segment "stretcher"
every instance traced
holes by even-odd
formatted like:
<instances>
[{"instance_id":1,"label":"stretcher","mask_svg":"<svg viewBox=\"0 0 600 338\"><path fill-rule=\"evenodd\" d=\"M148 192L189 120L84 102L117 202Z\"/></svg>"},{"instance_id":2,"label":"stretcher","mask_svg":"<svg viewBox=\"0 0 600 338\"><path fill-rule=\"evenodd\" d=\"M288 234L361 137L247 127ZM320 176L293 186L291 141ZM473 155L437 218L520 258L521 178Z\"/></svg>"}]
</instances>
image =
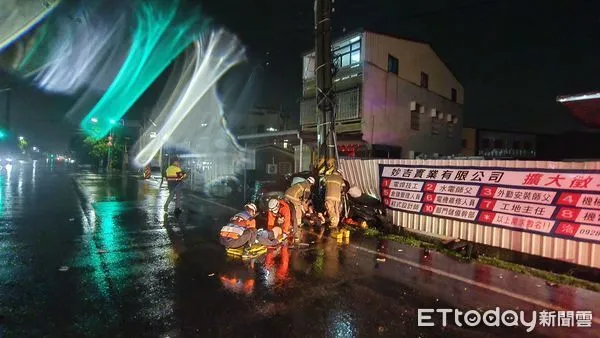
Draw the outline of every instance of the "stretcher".
<instances>
[{"instance_id":1,"label":"stretcher","mask_svg":"<svg viewBox=\"0 0 600 338\"><path fill-rule=\"evenodd\" d=\"M244 254L244 247L238 248L230 248L226 249L226 253L231 256L240 258L245 259L249 259L258 257L266 253L268 248L267 247L263 245L255 244L248 250L247 254Z\"/></svg>"}]
</instances>

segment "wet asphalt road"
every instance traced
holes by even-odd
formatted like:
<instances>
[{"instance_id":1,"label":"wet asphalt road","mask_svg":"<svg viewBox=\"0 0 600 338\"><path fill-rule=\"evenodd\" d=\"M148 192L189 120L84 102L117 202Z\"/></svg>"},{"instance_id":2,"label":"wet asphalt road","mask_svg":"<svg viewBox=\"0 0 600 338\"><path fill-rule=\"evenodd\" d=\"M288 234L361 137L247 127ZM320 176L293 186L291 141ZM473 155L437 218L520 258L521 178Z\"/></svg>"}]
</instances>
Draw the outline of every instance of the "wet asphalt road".
<instances>
[{"instance_id":1,"label":"wet asphalt road","mask_svg":"<svg viewBox=\"0 0 600 338\"><path fill-rule=\"evenodd\" d=\"M191 337L273 337L286 336L309 337L486 337L525 336L524 328L501 328L442 326L426 328L417 326L417 308L453 308L486 310L498 306L506 309L539 310L552 305L567 309L600 311L598 294L578 289L546 286L543 282L488 267L458 263L435 252L426 258L420 249L356 238L341 244L332 239L317 241L310 233L305 240L312 245L301 248L281 248L247 264L227 257L216 239L219 228L234 211L213 202L187 195L185 213L179 219L161 212L167 191L159 189L156 181L142 181L126 176L110 177L74 172L59 166L50 168L43 164L17 166L0 178L0 312L6 337ZM539 328L529 336L600 337L596 326L591 329L559 329ZM378 247L385 256L386 262L376 261Z\"/></svg>"}]
</instances>

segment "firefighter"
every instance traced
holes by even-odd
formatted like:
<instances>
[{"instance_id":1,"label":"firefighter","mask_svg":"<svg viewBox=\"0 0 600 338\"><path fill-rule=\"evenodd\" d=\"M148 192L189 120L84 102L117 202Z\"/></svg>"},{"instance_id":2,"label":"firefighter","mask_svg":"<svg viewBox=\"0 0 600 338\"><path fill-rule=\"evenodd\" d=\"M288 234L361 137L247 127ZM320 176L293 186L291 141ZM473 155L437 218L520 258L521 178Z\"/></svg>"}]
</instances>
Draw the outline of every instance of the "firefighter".
<instances>
[{"instance_id":1,"label":"firefighter","mask_svg":"<svg viewBox=\"0 0 600 338\"><path fill-rule=\"evenodd\" d=\"M274 227L280 227L285 235L289 237L291 229L292 221L291 211L289 204L285 200L271 199L268 203L268 209L269 209L267 217L267 230L273 231Z\"/></svg>"},{"instance_id":2,"label":"firefighter","mask_svg":"<svg viewBox=\"0 0 600 338\"><path fill-rule=\"evenodd\" d=\"M332 232L336 231L338 227L340 216L342 193L346 186L342 170L339 169L327 175L323 178L323 183L325 187L325 208L329 217L330 225Z\"/></svg>"},{"instance_id":3,"label":"firefighter","mask_svg":"<svg viewBox=\"0 0 600 338\"><path fill-rule=\"evenodd\" d=\"M303 214L304 212L303 208L303 204L310 198L311 189L313 184L315 183L315 179L312 177L308 177L306 180L292 185L291 187L286 190L285 194L285 198L291 205L293 209L293 216L292 218L294 231L296 235L296 239L299 239L299 227L302 221Z\"/></svg>"},{"instance_id":4,"label":"firefighter","mask_svg":"<svg viewBox=\"0 0 600 338\"><path fill-rule=\"evenodd\" d=\"M168 207L174 197L175 199L176 206L175 213L181 212L181 206L183 182L187 177L187 175L181 168L179 160L174 160L169 167L165 170L165 175L167 182L169 193L169 195L164 206L164 212L168 211Z\"/></svg>"},{"instance_id":5,"label":"firefighter","mask_svg":"<svg viewBox=\"0 0 600 338\"><path fill-rule=\"evenodd\" d=\"M256 205L252 203L248 203L244 207L245 210L234 215L230 220L228 224L221 228L220 235L220 243L228 249L235 249L244 247L244 254L247 254L252 245L256 243L256 238L257 234L255 216L256 218L257 209Z\"/></svg>"}]
</instances>

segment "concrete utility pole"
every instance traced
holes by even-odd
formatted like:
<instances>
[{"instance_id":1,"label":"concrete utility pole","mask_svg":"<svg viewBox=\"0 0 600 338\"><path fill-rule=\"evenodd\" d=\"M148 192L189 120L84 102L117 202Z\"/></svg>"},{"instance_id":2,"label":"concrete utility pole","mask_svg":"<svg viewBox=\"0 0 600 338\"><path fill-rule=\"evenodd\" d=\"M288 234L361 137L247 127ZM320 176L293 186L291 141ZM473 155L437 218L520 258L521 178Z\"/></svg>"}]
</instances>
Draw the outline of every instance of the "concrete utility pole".
<instances>
[{"instance_id":1,"label":"concrete utility pole","mask_svg":"<svg viewBox=\"0 0 600 338\"><path fill-rule=\"evenodd\" d=\"M335 168L336 164L335 151L335 142L334 107L332 85L333 70L331 44L331 22L332 6L333 0L315 0L315 56L317 119L318 147L318 168L319 173L324 173L328 168Z\"/></svg>"}]
</instances>

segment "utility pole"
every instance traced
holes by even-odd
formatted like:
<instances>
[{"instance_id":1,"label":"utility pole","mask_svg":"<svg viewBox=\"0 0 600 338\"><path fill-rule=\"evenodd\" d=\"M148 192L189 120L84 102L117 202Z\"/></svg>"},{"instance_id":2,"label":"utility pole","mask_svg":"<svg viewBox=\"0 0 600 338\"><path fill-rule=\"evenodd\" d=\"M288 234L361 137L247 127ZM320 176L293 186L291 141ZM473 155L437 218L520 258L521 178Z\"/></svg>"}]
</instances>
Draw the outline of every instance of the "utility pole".
<instances>
[{"instance_id":1,"label":"utility pole","mask_svg":"<svg viewBox=\"0 0 600 338\"><path fill-rule=\"evenodd\" d=\"M332 73L331 28L332 0L315 0L315 57L316 87L318 150L318 173L324 173L328 169L333 169L336 165L334 133L335 135L334 114L334 108L332 86Z\"/></svg>"}]
</instances>

